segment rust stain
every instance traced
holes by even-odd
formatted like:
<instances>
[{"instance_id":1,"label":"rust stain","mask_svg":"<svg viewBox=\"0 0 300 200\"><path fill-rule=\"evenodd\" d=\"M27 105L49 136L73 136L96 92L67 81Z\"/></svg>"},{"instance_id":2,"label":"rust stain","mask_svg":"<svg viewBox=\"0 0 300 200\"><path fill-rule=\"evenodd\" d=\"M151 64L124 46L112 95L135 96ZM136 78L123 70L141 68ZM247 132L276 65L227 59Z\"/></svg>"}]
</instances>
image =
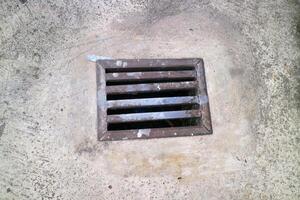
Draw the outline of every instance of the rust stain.
<instances>
[{"instance_id":1,"label":"rust stain","mask_svg":"<svg viewBox=\"0 0 300 200\"><path fill-rule=\"evenodd\" d=\"M137 152L116 152L110 151L106 156L107 164L107 168L114 173L125 177L130 176L151 176L170 175L175 177L190 176L196 171L199 166L199 160L198 158L181 153L161 154L149 156L148 157ZM183 170L188 167L191 171L191 173L184 175Z\"/></svg>"}]
</instances>

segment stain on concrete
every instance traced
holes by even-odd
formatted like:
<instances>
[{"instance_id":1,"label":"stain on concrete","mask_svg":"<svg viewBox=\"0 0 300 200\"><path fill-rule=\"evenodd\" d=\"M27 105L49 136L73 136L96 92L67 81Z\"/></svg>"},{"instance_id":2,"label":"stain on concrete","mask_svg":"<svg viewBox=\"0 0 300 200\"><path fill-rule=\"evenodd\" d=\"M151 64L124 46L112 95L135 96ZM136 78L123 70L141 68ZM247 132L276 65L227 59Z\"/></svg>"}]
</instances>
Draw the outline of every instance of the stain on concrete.
<instances>
[{"instance_id":1,"label":"stain on concrete","mask_svg":"<svg viewBox=\"0 0 300 200\"><path fill-rule=\"evenodd\" d=\"M34 78L35 79L39 79L40 68L38 67L33 67L32 70L32 75Z\"/></svg>"},{"instance_id":2,"label":"stain on concrete","mask_svg":"<svg viewBox=\"0 0 300 200\"><path fill-rule=\"evenodd\" d=\"M6 124L3 122L4 123L0 123L0 138L1 138L4 132Z\"/></svg>"},{"instance_id":3,"label":"stain on concrete","mask_svg":"<svg viewBox=\"0 0 300 200\"><path fill-rule=\"evenodd\" d=\"M107 162L108 166L107 167L111 169L113 173L121 175L125 177L136 176L144 177L145 176L160 176L161 174L165 174L177 177L181 175L183 168L187 167L193 169L197 168L199 160L196 158L189 157L188 155L182 154L160 154L153 156L146 157L142 157L142 154L138 152L129 152L125 153L119 152L112 152L107 155Z\"/></svg>"},{"instance_id":4,"label":"stain on concrete","mask_svg":"<svg viewBox=\"0 0 300 200\"><path fill-rule=\"evenodd\" d=\"M97 149L97 143L94 141L92 141L88 139L84 139L82 142L75 147L75 152L79 154L80 155L85 154L89 154L91 155L96 153Z\"/></svg>"},{"instance_id":5,"label":"stain on concrete","mask_svg":"<svg viewBox=\"0 0 300 200\"><path fill-rule=\"evenodd\" d=\"M27 1L28 0L18 0L23 4L25 4Z\"/></svg>"},{"instance_id":6,"label":"stain on concrete","mask_svg":"<svg viewBox=\"0 0 300 200\"><path fill-rule=\"evenodd\" d=\"M229 71L232 78L234 78L238 76L242 76L244 73L244 69L240 68L232 68L234 69L230 69Z\"/></svg>"},{"instance_id":7,"label":"stain on concrete","mask_svg":"<svg viewBox=\"0 0 300 200\"><path fill-rule=\"evenodd\" d=\"M38 53L34 53L33 56L33 62L38 63L36 64L40 64L41 63L41 59L42 59L40 54Z\"/></svg>"}]
</instances>

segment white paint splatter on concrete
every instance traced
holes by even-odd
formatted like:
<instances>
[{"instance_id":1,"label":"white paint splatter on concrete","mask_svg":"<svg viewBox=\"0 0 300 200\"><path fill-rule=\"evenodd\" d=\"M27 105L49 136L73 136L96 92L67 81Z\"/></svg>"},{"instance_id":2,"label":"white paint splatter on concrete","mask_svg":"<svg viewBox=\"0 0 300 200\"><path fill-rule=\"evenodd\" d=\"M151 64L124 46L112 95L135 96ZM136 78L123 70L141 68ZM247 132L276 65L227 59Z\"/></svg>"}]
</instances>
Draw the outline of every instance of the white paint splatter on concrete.
<instances>
[{"instance_id":1,"label":"white paint splatter on concrete","mask_svg":"<svg viewBox=\"0 0 300 200\"><path fill-rule=\"evenodd\" d=\"M118 77L120 75L117 73L113 73L112 76L114 77Z\"/></svg>"},{"instance_id":2,"label":"white paint splatter on concrete","mask_svg":"<svg viewBox=\"0 0 300 200\"><path fill-rule=\"evenodd\" d=\"M142 72L131 72L127 73L127 76L135 76L142 75Z\"/></svg>"},{"instance_id":3,"label":"white paint splatter on concrete","mask_svg":"<svg viewBox=\"0 0 300 200\"><path fill-rule=\"evenodd\" d=\"M98 60L111 60L112 58L111 57L103 56L91 55L87 55L86 58L88 61L95 62Z\"/></svg>"},{"instance_id":4,"label":"white paint splatter on concrete","mask_svg":"<svg viewBox=\"0 0 300 200\"><path fill-rule=\"evenodd\" d=\"M140 129L137 134L137 137L140 138L143 136L145 136L149 137L150 135L150 129Z\"/></svg>"},{"instance_id":5,"label":"white paint splatter on concrete","mask_svg":"<svg viewBox=\"0 0 300 200\"><path fill-rule=\"evenodd\" d=\"M117 62L116 60L116 65L118 66L122 66L122 61L118 60Z\"/></svg>"}]
</instances>

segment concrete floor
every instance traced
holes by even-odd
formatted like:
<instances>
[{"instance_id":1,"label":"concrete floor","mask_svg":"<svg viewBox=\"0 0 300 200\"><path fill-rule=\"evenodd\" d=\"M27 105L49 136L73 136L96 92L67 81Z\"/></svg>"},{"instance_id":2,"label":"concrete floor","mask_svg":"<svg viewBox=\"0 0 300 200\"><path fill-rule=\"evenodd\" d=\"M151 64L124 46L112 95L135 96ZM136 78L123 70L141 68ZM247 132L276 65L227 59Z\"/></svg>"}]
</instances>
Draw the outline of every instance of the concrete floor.
<instances>
[{"instance_id":1,"label":"concrete floor","mask_svg":"<svg viewBox=\"0 0 300 200\"><path fill-rule=\"evenodd\" d=\"M103 1L81 0L67 1L63 0L51 1L26 0L19 1L1 0L0 7L0 199L175 199L300 199L299 143L300 139L299 36L300 4L296 1L260 1L186 0L145 1L131 0L125 1L111 0ZM110 142L98 142L96 138L96 102L95 63L87 61L86 57L91 54L121 58L160 58L201 57L205 63L214 134L205 136Z\"/></svg>"}]
</instances>

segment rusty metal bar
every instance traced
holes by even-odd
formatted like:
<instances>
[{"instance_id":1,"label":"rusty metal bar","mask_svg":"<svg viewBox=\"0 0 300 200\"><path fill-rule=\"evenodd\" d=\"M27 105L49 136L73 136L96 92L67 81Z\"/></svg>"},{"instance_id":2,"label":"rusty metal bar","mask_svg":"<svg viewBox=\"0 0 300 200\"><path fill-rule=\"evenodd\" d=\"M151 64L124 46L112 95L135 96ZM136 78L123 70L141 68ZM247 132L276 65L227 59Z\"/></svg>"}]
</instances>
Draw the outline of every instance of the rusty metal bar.
<instances>
[{"instance_id":1,"label":"rusty metal bar","mask_svg":"<svg viewBox=\"0 0 300 200\"><path fill-rule=\"evenodd\" d=\"M105 76L105 72L104 68L98 67L96 69L96 74L97 74L96 78L97 86L97 117L98 135L99 139L107 130L107 114L106 100L107 102L106 93L106 87Z\"/></svg>"},{"instance_id":2,"label":"rusty metal bar","mask_svg":"<svg viewBox=\"0 0 300 200\"><path fill-rule=\"evenodd\" d=\"M135 79L142 80L159 80L178 79L191 78L195 78L195 72L193 71L157 71L155 72L137 72L117 73L107 73L106 76L106 81L115 82L120 81L137 80Z\"/></svg>"},{"instance_id":3,"label":"rusty metal bar","mask_svg":"<svg viewBox=\"0 0 300 200\"><path fill-rule=\"evenodd\" d=\"M199 99L201 107L201 111L203 116L202 123L202 125L208 129L210 131L212 131L212 124L211 120L209 104L209 100L207 94L207 88L205 74L204 64L202 59L200 60L199 60L195 66L195 69L197 73L197 79L199 83L198 90L198 94L203 95L201 96L206 96L206 98L201 98Z\"/></svg>"},{"instance_id":4,"label":"rusty metal bar","mask_svg":"<svg viewBox=\"0 0 300 200\"><path fill-rule=\"evenodd\" d=\"M147 92L153 92L171 90L188 89L192 89L198 86L196 81L186 81L184 82L177 82L161 83L141 84L120 85L116 86L107 86L106 89L107 94L126 94L130 93Z\"/></svg>"},{"instance_id":5,"label":"rusty metal bar","mask_svg":"<svg viewBox=\"0 0 300 200\"><path fill-rule=\"evenodd\" d=\"M169 119L181 119L190 118L201 117L201 112L198 110L184 110L182 111L172 111L158 112L140 113L124 114L112 115L108 115L107 122L110 123L117 123L139 121L144 121L159 120L164 119L162 120Z\"/></svg>"},{"instance_id":6,"label":"rusty metal bar","mask_svg":"<svg viewBox=\"0 0 300 200\"><path fill-rule=\"evenodd\" d=\"M123 108L129 108L138 107L145 106L143 107L150 106L155 106L174 105L190 104L194 104L198 103L198 98L195 96L185 96L183 97L175 97L155 98L138 99L122 100L113 100L107 101L107 108L112 108L116 109Z\"/></svg>"},{"instance_id":7,"label":"rusty metal bar","mask_svg":"<svg viewBox=\"0 0 300 200\"><path fill-rule=\"evenodd\" d=\"M128 130L114 131L110 131L104 134L100 139L100 140L105 141L117 140L138 139L156 138L169 137L190 136L202 135L211 134L211 132L204 127L200 126L187 126L189 127L184 127L164 128L142 129Z\"/></svg>"},{"instance_id":8,"label":"rusty metal bar","mask_svg":"<svg viewBox=\"0 0 300 200\"><path fill-rule=\"evenodd\" d=\"M180 67L185 66L194 67L195 63L198 59L120 59L116 60L98 60L97 63L98 64L103 67L109 70L110 69L127 68L125 69L136 68L145 68L162 67L166 67L170 68L175 67Z\"/></svg>"}]
</instances>

